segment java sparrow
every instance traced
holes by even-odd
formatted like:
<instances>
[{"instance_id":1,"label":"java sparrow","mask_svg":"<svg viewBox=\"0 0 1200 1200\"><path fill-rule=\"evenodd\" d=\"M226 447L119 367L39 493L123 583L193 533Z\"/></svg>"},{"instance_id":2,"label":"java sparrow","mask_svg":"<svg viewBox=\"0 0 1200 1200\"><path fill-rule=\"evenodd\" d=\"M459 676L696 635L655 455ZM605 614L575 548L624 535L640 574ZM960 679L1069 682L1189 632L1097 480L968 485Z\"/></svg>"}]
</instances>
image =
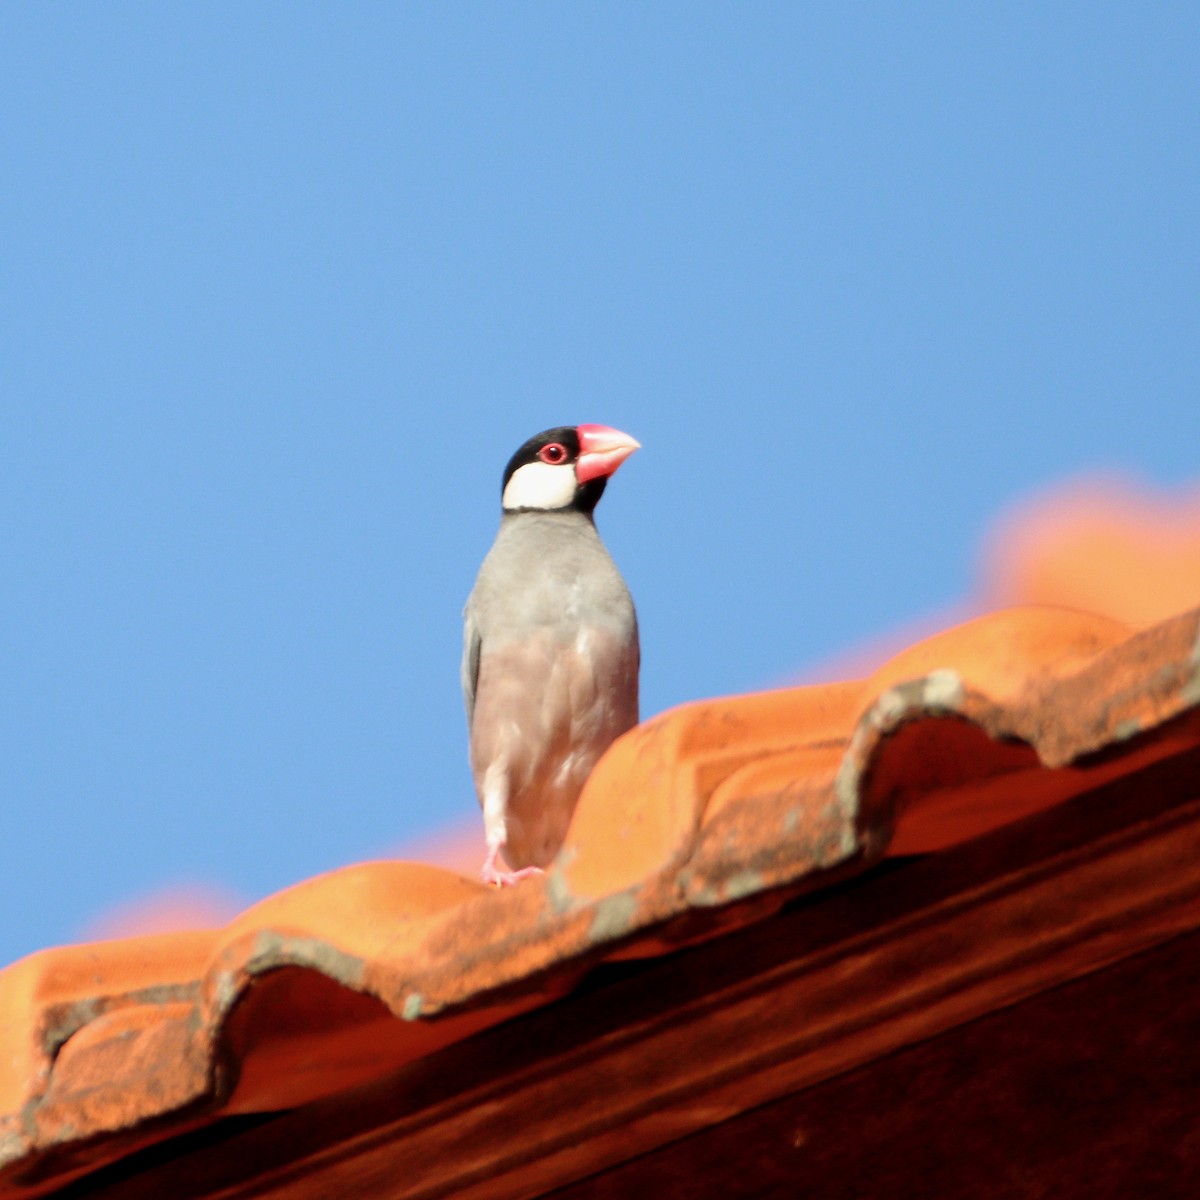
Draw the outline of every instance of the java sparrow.
<instances>
[{"instance_id":1,"label":"java sparrow","mask_svg":"<svg viewBox=\"0 0 1200 1200\"><path fill-rule=\"evenodd\" d=\"M542 870L560 850L579 794L593 767L612 741L638 722L639 642L635 609L627 587L595 529L593 514L609 478L640 443L605 425L585 424L552 428L529 439L513 454L503 474L501 528L481 567L465 609L462 679L468 721L470 765L483 816L487 851L480 875L486 884L506 885ZM511 870L498 864L501 854Z\"/></svg>"}]
</instances>

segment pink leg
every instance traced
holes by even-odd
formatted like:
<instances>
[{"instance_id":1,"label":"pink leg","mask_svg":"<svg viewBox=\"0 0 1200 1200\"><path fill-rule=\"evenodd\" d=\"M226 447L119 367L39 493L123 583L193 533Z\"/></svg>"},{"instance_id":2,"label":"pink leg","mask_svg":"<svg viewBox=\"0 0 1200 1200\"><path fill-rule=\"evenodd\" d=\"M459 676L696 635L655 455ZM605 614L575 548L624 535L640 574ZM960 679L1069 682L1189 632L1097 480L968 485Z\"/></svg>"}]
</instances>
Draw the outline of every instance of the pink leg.
<instances>
[{"instance_id":1,"label":"pink leg","mask_svg":"<svg viewBox=\"0 0 1200 1200\"><path fill-rule=\"evenodd\" d=\"M481 879L486 885L501 887L514 885L524 879L543 874L542 869L537 867L528 867L514 871L505 870L497 865L499 851L498 847L490 847L480 872Z\"/></svg>"}]
</instances>

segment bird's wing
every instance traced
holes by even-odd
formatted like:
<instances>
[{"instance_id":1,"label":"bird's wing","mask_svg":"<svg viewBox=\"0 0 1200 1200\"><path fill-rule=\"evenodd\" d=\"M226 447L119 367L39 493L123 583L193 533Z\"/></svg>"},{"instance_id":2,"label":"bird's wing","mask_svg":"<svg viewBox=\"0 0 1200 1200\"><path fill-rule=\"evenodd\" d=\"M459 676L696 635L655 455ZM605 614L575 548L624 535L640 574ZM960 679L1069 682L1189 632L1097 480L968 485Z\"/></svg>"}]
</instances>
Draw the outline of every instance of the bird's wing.
<instances>
[{"instance_id":1,"label":"bird's wing","mask_svg":"<svg viewBox=\"0 0 1200 1200\"><path fill-rule=\"evenodd\" d=\"M464 612L464 631L461 679L469 728L473 720L476 687L479 673L481 638L469 606Z\"/></svg>"}]
</instances>

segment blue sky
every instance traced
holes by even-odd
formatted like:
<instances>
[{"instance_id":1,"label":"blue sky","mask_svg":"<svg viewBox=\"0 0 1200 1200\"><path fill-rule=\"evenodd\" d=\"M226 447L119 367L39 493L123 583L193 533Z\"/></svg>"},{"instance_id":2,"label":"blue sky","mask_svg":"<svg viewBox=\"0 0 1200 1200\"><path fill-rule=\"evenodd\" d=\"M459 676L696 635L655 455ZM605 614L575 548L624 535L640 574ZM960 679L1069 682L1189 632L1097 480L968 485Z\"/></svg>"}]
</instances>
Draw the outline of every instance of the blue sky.
<instances>
[{"instance_id":1,"label":"blue sky","mask_svg":"<svg viewBox=\"0 0 1200 1200\"><path fill-rule=\"evenodd\" d=\"M496 526L500 469L522 439L549 425L595 420L630 431L645 445L610 486L597 517L638 601L644 641L643 711L768 684L957 598L970 586L978 540L997 510L1048 482L1102 467L1172 486L1197 476L1200 161L1196 71L1200 8L1183 4L96 4L0 8L0 317L0 497L4 558L0 580L0 961L77 936L96 911L183 880L206 880L250 901L321 870L375 856L474 812L458 683L461 607Z\"/></svg>"}]
</instances>

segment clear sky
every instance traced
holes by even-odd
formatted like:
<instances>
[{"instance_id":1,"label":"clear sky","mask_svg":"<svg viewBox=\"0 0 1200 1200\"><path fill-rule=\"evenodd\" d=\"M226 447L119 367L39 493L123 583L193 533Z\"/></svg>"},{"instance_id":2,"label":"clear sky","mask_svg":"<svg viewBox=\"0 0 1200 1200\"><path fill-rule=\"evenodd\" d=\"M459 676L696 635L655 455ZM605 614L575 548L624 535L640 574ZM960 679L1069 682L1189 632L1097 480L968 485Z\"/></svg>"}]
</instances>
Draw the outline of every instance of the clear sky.
<instances>
[{"instance_id":1,"label":"clear sky","mask_svg":"<svg viewBox=\"0 0 1200 1200\"><path fill-rule=\"evenodd\" d=\"M0 961L79 935L96 911L186 879L208 881L249 901L317 872L381 854L474 811L458 682L461 607L496 527L501 467L522 439L549 425L593 420L630 431L645 445L609 486L597 520L638 601L644 640L643 711L770 684L962 594L981 533L999 507L1077 471L1114 467L1166 486L1195 478L1200 447L1200 101L1200 7L1193 3L261 4L232 4L7 4L0 8L0 665Z\"/></svg>"}]
</instances>

